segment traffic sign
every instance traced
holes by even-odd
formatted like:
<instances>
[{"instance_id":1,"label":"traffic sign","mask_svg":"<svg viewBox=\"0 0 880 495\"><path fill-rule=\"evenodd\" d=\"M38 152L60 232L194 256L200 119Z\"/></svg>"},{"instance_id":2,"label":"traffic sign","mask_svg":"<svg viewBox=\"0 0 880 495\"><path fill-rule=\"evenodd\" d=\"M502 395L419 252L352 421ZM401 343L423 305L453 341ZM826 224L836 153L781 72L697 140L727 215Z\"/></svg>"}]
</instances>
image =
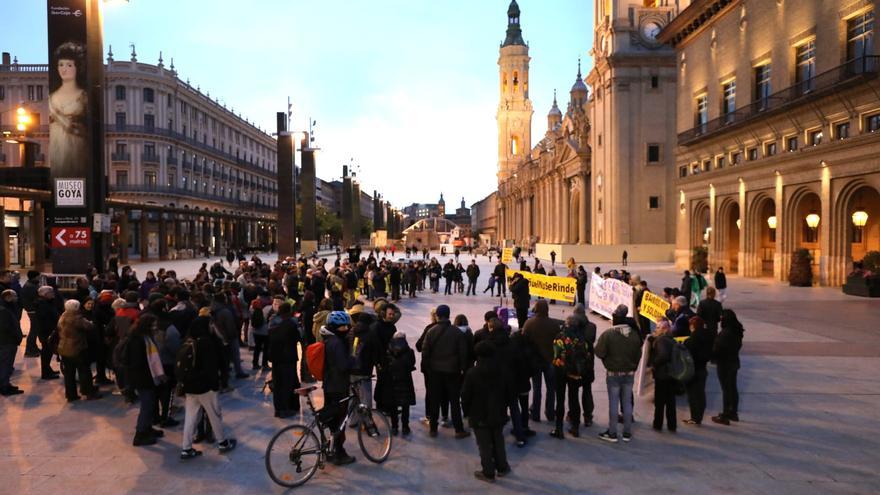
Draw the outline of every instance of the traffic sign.
<instances>
[{"instance_id":1,"label":"traffic sign","mask_svg":"<svg viewBox=\"0 0 880 495\"><path fill-rule=\"evenodd\" d=\"M53 227L51 230L51 248L91 248L91 232L89 227L78 227Z\"/></svg>"}]
</instances>

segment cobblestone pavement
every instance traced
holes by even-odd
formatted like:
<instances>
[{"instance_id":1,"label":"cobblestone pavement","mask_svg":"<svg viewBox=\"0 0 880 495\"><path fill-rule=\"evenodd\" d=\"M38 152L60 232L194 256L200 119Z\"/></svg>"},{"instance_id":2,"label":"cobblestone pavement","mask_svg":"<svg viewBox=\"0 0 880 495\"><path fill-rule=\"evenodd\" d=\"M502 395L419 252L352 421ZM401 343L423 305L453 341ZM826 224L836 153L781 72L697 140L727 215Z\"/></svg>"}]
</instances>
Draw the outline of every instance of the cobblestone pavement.
<instances>
[{"instance_id":1,"label":"cobblestone pavement","mask_svg":"<svg viewBox=\"0 0 880 495\"><path fill-rule=\"evenodd\" d=\"M551 427L545 420L532 426L539 432L526 448L517 449L509 436L508 453L514 473L491 486L473 479L478 460L474 439L455 440L446 428L433 440L417 419L424 415L422 375L414 375L419 403L412 411L414 434L409 438L396 438L390 460L381 466L368 463L353 445L348 449L359 461L344 468L328 467L299 490L314 493L633 493L861 494L880 493L877 464L880 441L875 433L880 401L880 338L877 302L845 296L838 289L790 288L776 282L730 277L727 306L737 311L746 329L740 384L742 421L727 428L710 423L697 427L680 425L677 434L650 430L651 399L638 397L633 442L610 445L595 438L605 428L608 413L603 366L596 363L597 380L592 384L596 425L582 430L580 438L560 441L547 436ZM105 493L283 493L266 476L262 454L271 435L289 421L273 418L271 398L261 392L263 378L258 375L235 382L236 390L221 397L225 422L241 444L228 456L202 445L207 455L185 463L178 459L181 426L170 430L156 446L135 449L131 443L137 409L108 394L96 402L65 403L61 383L38 381L38 359L23 359L20 352L13 381L27 392L0 402L0 493L100 494ZM442 302L450 305L454 314L465 313L474 327L498 300L483 295L474 297L421 294L417 299L400 301L403 317L398 325L413 343L427 322L428 309ZM653 289L678 285L679 274L668 265L632 264L629 269L645 278ZM708 389L709 414L720 410L720 390L711 367ZM161 263L183 274L196 271L202 260ZM490 266L485 257L480 257L482 291ZM563 317L571 307L559 304L550 307L556 317ZM679 398L678 419L688 418L686 401ZM609 326L601 317L590 315L601 331ZM140 275L159 264L136 264ZM244 361L250 363L250 352L242 351Z\"/></svg>"}]
</instances>

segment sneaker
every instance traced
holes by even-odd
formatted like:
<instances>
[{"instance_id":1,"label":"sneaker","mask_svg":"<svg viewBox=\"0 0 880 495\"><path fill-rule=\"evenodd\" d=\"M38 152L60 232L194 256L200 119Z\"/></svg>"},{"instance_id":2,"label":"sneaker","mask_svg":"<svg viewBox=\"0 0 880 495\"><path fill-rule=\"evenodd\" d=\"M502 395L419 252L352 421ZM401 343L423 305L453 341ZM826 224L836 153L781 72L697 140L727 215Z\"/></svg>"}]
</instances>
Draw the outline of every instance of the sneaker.
<instances>
[{"instance_id":1,"label":"sneaker","mask_svg":"<svg viewBox=\"0 0 880 495\"><path fill-rule=\"evenodd\" d=\"M725 425L729 426L730 424L730 420L724 416L720 415L716 416L711 417L712 422L723 425Z\"/></svg>"},{"instance_id":2,"label":"sneaker","mask_svg":"<svg viewBox=\"0 0 880 495\"><path fill-rule=\"evenodd\" d=\"M515 444L518 448L522 448L525 447L526 443L526 441L521 439L517 439L519 440L516 440Z\"/></svg>"},{"instance_id":3,"label":"sneaker","mask_svg":"<svg viewBox=\"0 0 880 495\"><path fill-rule=\"evenodd\" d=\"M691 425L699 426L702 423L691 419L687 419L683 421L684 424Z\"/></svg>"},{"instance_id":4,"label":"sneaker","mask_svg":"<svg viewBox=\"0 0 880 495\"><path fill-rule=\"evenodd\" d=\"M464 431L459 431L455 433L454 437L456 438L454 439L461 439L466 438L471 436L471 432L466 430L462 430Z\"/></svg>"},{"instance_id":5,"label":"sneaker","mask_svg":"<svg viewBox=\"0 0 880 495\"><path fill-rule=\"evenodd\" d=\"M449 428L453 426L451 422L448 418L442 418L440 422L440 425L445 428Z\"/></svg>"},{"instance_id":6,"label":"sneaker","mask_svg":"<svg viewBox=\"0 0 880 495\"><path fill-rule=\"evenodd\" d=\"M482 472L482 471L478 470L474 472L474 477L479 480L482 481L490 483L494 483L495 482L495 478L494 476L490 477L486 475Z\"/></svg>"},{"instance_id":7,"label":"sneaker","mask_svg":"<svg viewBox=\"0 0 880 495\"><path fill-rule=\"evenodd\" d=\"M226 439L218 444L218 448L220 453L224 453L228 452L232 450L236 447L237 443L237 439Z\"/></svg>"},{"instance_id":8,"label":"sneaker","mask_svg":"<svg viewBox=\"0 0 880 495\"><path fill-rule=\"evenodd\" d=\"M632 440L632 436L631 433L623 433L622 438L623 442L627 443L631 441Z\"/></svg>"},{"instance_id":9,"label":"sneaker","mask_svg":"<svg viewBox=\"0 0 880 495\"><path fill-rule=\"evenodd\" d=\"M618 442L618 438L616 434L613 434L606 430L606 431L599 434L598 437L602 440L611 443L616 443Z\"/></svg>"},{"instance_id":10,"label":"sneaker","mask_svg":"<svg viewBox=\"0 0 880 495\"><path fill-rule=\"evenodd\" d=\"M201 451L191 448L181 451L180 455L180 459L186 460L194 458L202 455Z\"/></svg>"},{"instance_id":11,"label":"sneaker","mask_svg":"<svg viewBox=\"0 0 880 495\"><path fill-rule=\"evenodd\" d=\"M561 431L554 429L548 434L552 437L559 439L563 439L564 435Z\"/></svg>"}]
</instances>

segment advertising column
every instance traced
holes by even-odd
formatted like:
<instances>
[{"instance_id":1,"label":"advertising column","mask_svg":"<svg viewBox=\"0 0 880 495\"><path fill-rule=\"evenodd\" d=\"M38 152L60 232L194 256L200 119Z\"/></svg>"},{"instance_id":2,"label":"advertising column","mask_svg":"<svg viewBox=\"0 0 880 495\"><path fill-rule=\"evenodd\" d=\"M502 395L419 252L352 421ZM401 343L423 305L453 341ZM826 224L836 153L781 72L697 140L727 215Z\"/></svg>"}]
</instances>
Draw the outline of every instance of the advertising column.
<instances>
[{"instance_id":1,"label":"advertising column","mask_svg":"<svg viewBox=\"0 0 880 495\"><path fill-rule=\"evenodd\" d=\"M47 0L49 80L49 140L48 161L50 169L53 198L49 217L52 269L56 274L84 274L91 266L103 270L104 251L102 231L109 231L109 224L104 220L106 192L103 153L103 87L104 83L100 9L98 0Z\"/></svg>"}]
</instances>

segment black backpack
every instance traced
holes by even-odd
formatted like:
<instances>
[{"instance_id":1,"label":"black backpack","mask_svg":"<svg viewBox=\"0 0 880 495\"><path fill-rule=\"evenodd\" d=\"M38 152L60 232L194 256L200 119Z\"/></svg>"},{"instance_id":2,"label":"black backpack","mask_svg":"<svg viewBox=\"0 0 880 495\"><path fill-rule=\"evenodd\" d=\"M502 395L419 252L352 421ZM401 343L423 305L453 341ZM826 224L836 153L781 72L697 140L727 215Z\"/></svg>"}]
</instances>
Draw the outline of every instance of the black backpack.
<instances>
[{"instance_id":1,"label":"black backpack","mask_svg":"<svg viewBox=\"0 0 880 495\"><path fill-rule=\"evenodd\" d=\"M256 308L252 310L252 314L250 323L252 328L258 328L263 326L265 322L265 316L262 309L256 309Z\"/></svg>"},{"instance_id":2,"label":"black backpack","mask_svg":"<svg viewBox=\"0 0 880 495\"><path fill-rule=\"evenodd\" d=\"M178 381L182 383L192 375L196 367L196 341L191 338L187 338L183 343L177 353L175 365L175 375Z\"/></svg>"},{"instance_id":3,"label":"black backpack","mask_svg":"<svg viewBox=\"0 0 880 495\"><path fill-rule=\"evenodd\" d=\"M566 354L565 364L566 374L570 376L574 376L584 378L590 378L591 370L589 364L589 358L592 350L590 349L591 345L580 338L574 339L572 350Z\"/></svg>"}]
</instances>

